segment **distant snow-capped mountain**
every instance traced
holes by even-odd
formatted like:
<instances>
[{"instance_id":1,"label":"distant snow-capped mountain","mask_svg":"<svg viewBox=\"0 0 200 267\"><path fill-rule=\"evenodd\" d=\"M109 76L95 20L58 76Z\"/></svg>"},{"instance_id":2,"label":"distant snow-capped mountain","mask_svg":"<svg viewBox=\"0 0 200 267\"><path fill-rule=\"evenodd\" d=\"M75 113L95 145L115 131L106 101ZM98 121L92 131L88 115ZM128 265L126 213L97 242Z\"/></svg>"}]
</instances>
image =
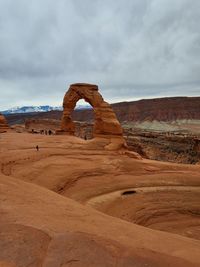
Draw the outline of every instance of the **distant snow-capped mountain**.
<instances>
[{"instance_id":1,"label":"distant snow-capped mountain","mask_svg":"<svg viewBox=\"0 0 200 267\"><path fill-rule=\"evenodd\" d=\"M62 107L54 107L47 105L43 106L28 106L18 107L14 107L10 109L2 111L1 113L6 114L23 113L41 112L45 112L53 110L62 110Z\"/></svg>"},{"instance_id":2,"label":"distant snow-capped mountain","mask_svg":"<svg viewBox=\"0 0 200 267\"><path fill-rule=\"evenodd\" d=\"M21 113L25 113L42 112L46 112L54 110L60 110L64 109L60 106L52 107L54 106L45 105L43 106L32 106L14 107L13 108L6 110L0 112L3 114L10 114ZM77 105L75 109L89 109L92 107L89 105Z\"/></svg>"}]
</instances>

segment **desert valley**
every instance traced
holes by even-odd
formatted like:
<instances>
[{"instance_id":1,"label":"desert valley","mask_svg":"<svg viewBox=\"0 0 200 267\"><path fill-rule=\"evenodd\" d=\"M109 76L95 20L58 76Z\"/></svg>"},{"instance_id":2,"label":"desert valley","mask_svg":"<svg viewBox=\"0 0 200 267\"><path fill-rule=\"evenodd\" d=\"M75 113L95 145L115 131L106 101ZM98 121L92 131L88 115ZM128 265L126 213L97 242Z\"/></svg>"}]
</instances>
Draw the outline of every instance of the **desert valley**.
<instances>
[{"instance_id":1,"label":"desert valley","mask_svg":"<svg viewBox=\"0 0 200 267\"><path fill-rule=\"evenodd\" d=\"M97 85L77 83L71 85L64 98L62 111L55 111L33 114L13 114L0 117L0 258L0 267L91 267L170 267L200 267L200 112L200 98L174 98L145 100L110 105L103 98ZM91 105L93 109L73 111L77 102L82 98ZM181 113L177 114L174 108L179 104L184 106ZM162 108L166 100L169 104Z\"/></svg>"}]
</instances>

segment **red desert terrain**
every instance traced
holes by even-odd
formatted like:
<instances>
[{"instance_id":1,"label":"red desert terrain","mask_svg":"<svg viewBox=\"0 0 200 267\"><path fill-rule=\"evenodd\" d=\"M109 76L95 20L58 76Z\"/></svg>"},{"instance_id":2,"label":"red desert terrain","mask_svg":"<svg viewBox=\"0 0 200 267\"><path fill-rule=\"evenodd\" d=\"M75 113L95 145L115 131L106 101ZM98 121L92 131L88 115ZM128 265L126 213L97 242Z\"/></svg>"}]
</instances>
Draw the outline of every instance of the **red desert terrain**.
<instances>
[{"instance_id":1,"label":"red desert terrain","mask_svg":"<svg viewBox=\"0 0 200 267\"><path fill-rule=\"evenodd\" d=\"M25 133L17 133L11 130L1 134L0 141L0 267L7 267L109 267L196 267L200 266L200 165L181 164L157 161L142 158L139 154L128 149L122 133L122 129L110 105L103 100L96 87L85 84L76 84L71 86L64 99L64 109L61 128L56 135L48 135ZM86 140L73 136L76 127L70 117L71 112L79 98L85 98L94 108L95 118L94 139Z\"/></svg>"}]
</instances>

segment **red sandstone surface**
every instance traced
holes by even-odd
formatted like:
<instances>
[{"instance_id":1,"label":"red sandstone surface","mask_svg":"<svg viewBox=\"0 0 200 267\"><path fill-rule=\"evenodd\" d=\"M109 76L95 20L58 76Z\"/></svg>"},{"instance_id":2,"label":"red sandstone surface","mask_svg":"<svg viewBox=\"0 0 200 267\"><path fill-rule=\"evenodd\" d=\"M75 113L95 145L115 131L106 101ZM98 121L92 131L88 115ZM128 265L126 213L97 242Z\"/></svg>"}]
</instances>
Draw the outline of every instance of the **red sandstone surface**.
<instances>
[{"instance_id":1,"label":"red sandstone surface","mask_svg":"<svg viewBox=\"0 0 200 267\"><path fill-rule=\"evenodd\" d=\"M77 84L72 86L65 96L61 130L65 135L51 135L9 132L1 133L0 144L0 267L100 267L172 267L176 266L189 267L195 267L200 266L200 171L200 165L190 165L167 163L145 159L135 152L128 150L123 136L121 127L110 105L103 100L96 87L83 84ZM76 128L71 119L71 112L79 98L84 98L94 107L95 119L95 126L93 130L94 139L86 140L71 135L75 133ZM31 128L37 124L38 130L56 128L57 122L38 120L26 122L26 128ZM20 131L24 131L18 126L14 127Z\"/></svg>"},{"instance_id":2,"label":"red sandstone surface","mask_svg":"<svg viewBox=\"0 0 200 267\"><path fill-rule=\"evenodd\" d=\"M200 265L199 217L200 189L200 182L199 178L200 166L185 165L159 162L142 159L135 159L118 151L104 151L104 140L85 140L70 136L49 136L24 133L3 133L0 140L0 266L8 267L13 266L17 267L26 266L38 267L65 266L118 266L129 267L148 266L152 267L183 266L187 267ZM34 148L39 145L39 152ZM137 192L127 194L127 191Z\"/></svg>"}]
</instances>

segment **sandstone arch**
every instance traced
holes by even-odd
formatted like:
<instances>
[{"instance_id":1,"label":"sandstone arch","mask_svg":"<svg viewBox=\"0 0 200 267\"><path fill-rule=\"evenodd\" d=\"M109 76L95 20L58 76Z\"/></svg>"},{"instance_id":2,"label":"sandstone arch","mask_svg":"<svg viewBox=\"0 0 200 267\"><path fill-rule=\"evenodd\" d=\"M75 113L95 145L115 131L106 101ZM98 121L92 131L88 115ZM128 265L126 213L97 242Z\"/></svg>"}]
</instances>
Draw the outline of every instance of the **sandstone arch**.
<instances>
[{"instance_id":1,"label":"sandstone arch","mask_svg":"<svg viewBox=\"0 0 200 267\"><path fill-rule=\"evenodd\" d=\"M95 118L93 133L94 138L99 137L109 139L111 143L116 142L121 146L126 145L123 136L123 131L121 126L110 104L104 101L103 97L101 95L98 90L98 86L97 85L82 83L77 83L71 85L69 89L66 93L64 97L63 104L63 113L61 125L61 129L60 134L65 134L74 135L75 127L73 120L72 122L71 114L75 107L77 102L81 99L83 99L87 102L93 107L94 111L94 120Z\"/></svg>"}]
</instances>

